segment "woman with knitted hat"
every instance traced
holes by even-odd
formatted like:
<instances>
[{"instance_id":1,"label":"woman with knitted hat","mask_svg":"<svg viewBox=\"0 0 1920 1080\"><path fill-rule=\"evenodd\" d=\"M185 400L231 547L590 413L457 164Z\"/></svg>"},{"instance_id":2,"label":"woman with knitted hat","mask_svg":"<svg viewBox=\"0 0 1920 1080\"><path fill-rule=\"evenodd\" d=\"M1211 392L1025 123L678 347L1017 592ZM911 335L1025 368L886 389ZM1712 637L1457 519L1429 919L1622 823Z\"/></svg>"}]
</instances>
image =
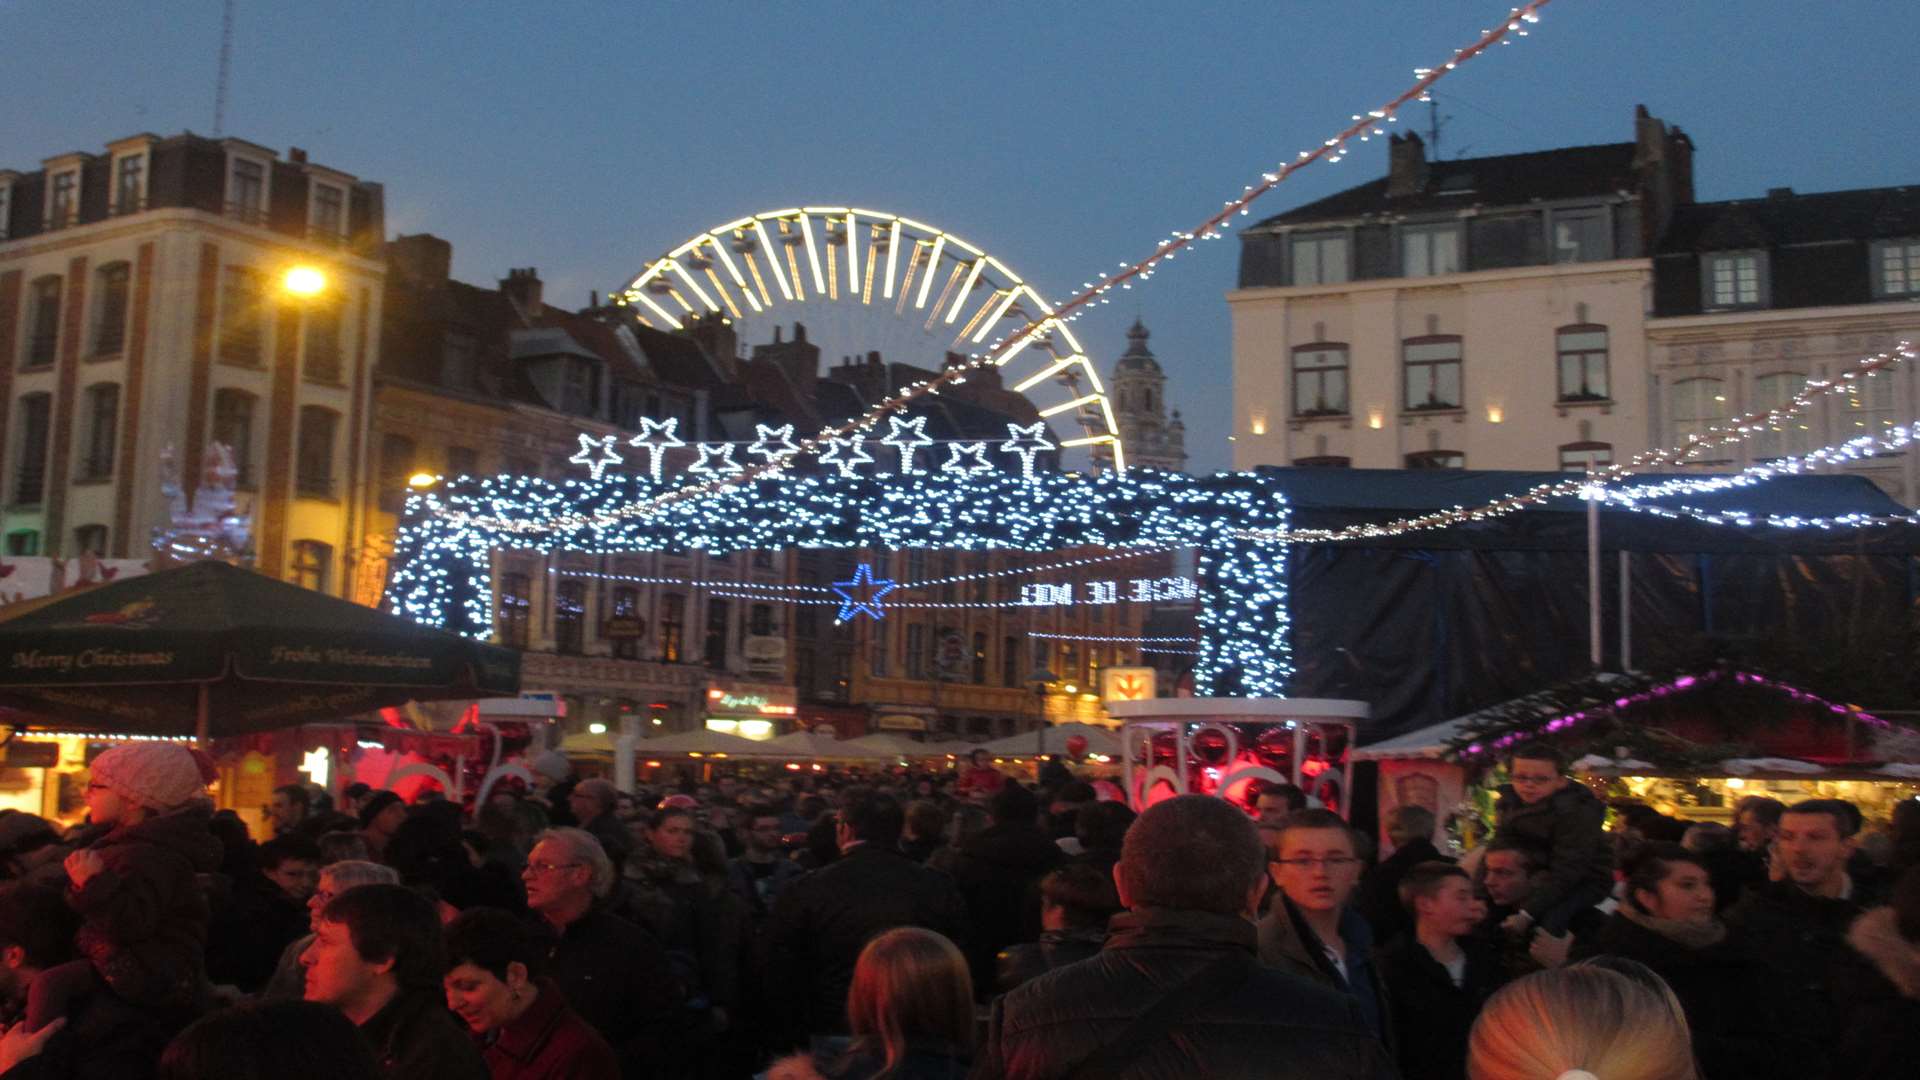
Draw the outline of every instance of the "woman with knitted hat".
<instances>
[{"instance_id":1,"label":"woman with knitted hat","mask_svg":"<svg viewBox=\"0 0 1920 1080\"><path fill-rule=\"evenodd\" d=\"M126 744L108 750L95 759L85 795L91 823L108 831L67 858L68 900L83 920L76 941L84 958L43 971L30 987L27 1022L30 1031L62 1016L75 999L102 984L131 1005L188 1020L204 985L204 952L209 912L197 875L218 869L222 848L209 829L212 810L206 788L216 774L206 756L173 743Z\"/></svg>"}]
</instances>

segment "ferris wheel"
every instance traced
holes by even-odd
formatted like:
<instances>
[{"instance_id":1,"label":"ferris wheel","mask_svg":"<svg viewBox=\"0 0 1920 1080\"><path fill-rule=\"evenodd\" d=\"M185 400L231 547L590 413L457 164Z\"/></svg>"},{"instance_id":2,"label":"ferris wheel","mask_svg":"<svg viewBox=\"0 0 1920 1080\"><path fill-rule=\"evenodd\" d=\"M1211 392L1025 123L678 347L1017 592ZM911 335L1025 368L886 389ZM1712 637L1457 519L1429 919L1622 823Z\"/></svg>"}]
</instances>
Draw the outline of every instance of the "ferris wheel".
<instances>
[{"instance_id":1,"label":"ferris wheel","mask_svg":"<svg viewBox=\"0 0 1920 1080\"><path fill-rule=\"evenodd\" d=\"M829 302L886 312L945 343L943 351L985 357L1003 370L1003 385L1033 398L1041 418L1070 415L1081 434L1060 440L1059 446L1097 448L1095 460L1110 459L1117 471L1125 471L1125 458L1113 410L1096 368L1052 305L1001 261L949 232L893 213L846 207L814 206L768 211L728 222L692 237L653 261L611 299L649 327L681 331L691 319L714 317L737 323L780 308Z\"/></svg>"}]
</instances>

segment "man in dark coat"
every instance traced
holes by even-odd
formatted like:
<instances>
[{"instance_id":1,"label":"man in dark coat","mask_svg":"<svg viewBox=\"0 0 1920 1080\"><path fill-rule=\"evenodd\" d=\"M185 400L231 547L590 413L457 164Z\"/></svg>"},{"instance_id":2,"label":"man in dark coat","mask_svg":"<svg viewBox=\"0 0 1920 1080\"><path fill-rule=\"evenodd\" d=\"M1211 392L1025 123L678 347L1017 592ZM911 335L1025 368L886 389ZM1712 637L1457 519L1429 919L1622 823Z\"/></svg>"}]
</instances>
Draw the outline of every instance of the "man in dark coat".
<instances>
[{"instance_id":1,"label":"man in dark coat","mask_svg":"<svg viewBox=\"0 0 1920 1080\"><path fill-rule=\"evenodd\" d=\"M1608 897L1612 887L1612 847L1604 830L1606 807L1590 790L1565 776L1565 762L1557 749L1543 743L1529 743L1514 751L1509 764L1511 782L1501 788L1496 808L1496 839L1512 839L1529 843L1545 854L1544 876L1506 925L1515 934L1537 926L1559 936L1578 915Z\"/></svg>"},{"instance_id":2,"label":"man in dark coat","mask_svg":"<svg viewBox=\"0 0 1920 1080\"><path fill-rule=\"evenodd\" d=\"M1256 928L1261 963L1345 993L1354 999L1365 1022L1391 1050L1394 1044L1388 1001L1374 957L1374 942L1368 922L1349 906L1359 873L1354 832L1336 813L1322 809L1310 809L1291 814L1277 827L1270 873L1278 894Z\"/></svg>"},{"instance_id":3,"label":"man in dark coat","mask_svg":"<svg viewBox=\"0 0 1920 1080\"><path fill-rule=\"evenodd\" d=\"M1834 975L1849 954L1846 937L1855 919L1866 909L1866 899L1846 868L1855 846L1850 830L1852 818L1840 800L1815 799L1795 803L1782 815L1773 845L1785 878L1746 891L1741 901L1725 915L1737 943L1760 961L1793 1002L1791 1017L1795 1034L1824 1047L1832 1044L1841 1020L1834 1003Z\"/></svg>"},{"instance_id":4,"label":"man in dark coat","mask_svg":"<svg viewBox=\"0 0 1920 1080\"><path fill-rule=\"evenodd\" d=\"M549 957L548 976L557 984L576 1013L599 1032L619 1056L623 1077L653 1076L666 1049L680 1043L670 1026L681 1011L683 992L661 945L641 928L604 910L617 880L615 868L593 835L575 827L542 832L530 854L523 875L530 910L557 936Z\"/></svg>"},{"instance_id":5,"label":"man in dark coat","mask_svg":"<svg viewBox=\"0 0 1920 1080\"><path fill-rule=\"evenodd\" d=\"M322 909L314 941L303 956L306 1000L333 1005L354 1023L371 1047L387 1080L485 1080L488 1072L475 1045L445 1006L441 985L447 967L442 929L435 906L422 895L399 885L369 885L343 892Z\"/></svg>"},{"instance_id":6,"label":"man in dark coat","mask_svg":"<svg viewBox=\"0 0 1920 1080\"><path fill-rule=\"evenodd\" d=\"M1399 891L1414 921L1411 929L1380 951L1379 965L1395 1022L1396 1050L1403 1076L1464 1080L1470 1030L1485 1000L1504 981L1498 957L1471 936L1479 909L1469 874L1452 862L1432 861L1411 867L1403 877Z\"/></svg>"},{"instance_id":7,"label":"man in dark coat","mask_svg":"<svg viewBox=\"0 0 1920 1080\"><path fill-rule=\"evenodd\" d=\"M1847 938L1853 952L1845 982L1842 1030L1827 1073L1832 1080L1907 1076L1920 1058L1920 866L1907 871L1893 886L1890 905L1870 910L1856 920Z\"/></svg>"},{"instance_id":8,"label":"man in dark coat","mask_svg":"<svg viewBox=\"0 0 1920 1080\"><path fill-rule=\"evenodd\" d=\"M913 862L897 850L905 812L892 796L856 791L839 813L835 828L841 858L787 886L777 900L763 936L765 983L781 989L775 1003L786 1013L779 1020L781 1035L795 1046L809 1035L843 1033L847 1030L846 1001L855 963L863 947L883 930L914 925L939 932L965 947L966 908L949 877Z\"/></svg>"},{"instance_id":9,"label":"man in dark coat","mask_svg":"<svg viewBox=\"0 0 1920 1080\"><path fill-rule=\"evenodd\" d=\"M571 791L569 805L581 828L595 837L617 870L623 867L634 846L633 835L616 814L619 793L611 781L597 777L580 781Z\"/></svg>"},{"instance_id":10,"label":"man in dark coat","mask_svg":"<svg viewBox=\"0 0 1920 1080\"><path fill-rule=\"evenodd\" d=\"M1437 822L1432 811L1417 805L1397 806L1387 817L1383 825L1394 852L1364 874L1354 906L1371 924L1376 942L1388 943L1412 929L1411 916L1401 902L1399 887L1404 876L1412 867L1428 862L1452 860L1442 855L1431 840Z\"/></svg>"},{"instance_id":11,"label":"man in dark coat","mask_svg":"<svg viewBox=\"0 0 1920 1080\"><path fill-rule=\"evenodd\" d=\"M995 1003L974 1075L979 1080L1030 1080L1089 1075L1115 1080L1173 1077L1384 1080L1396 1074L1385 1052L1347 997L1258 964L1251 916L1264 887L1264 854L1252 821L1230 803L1205 796L1179 796L1148 808L1129 831L1114 878L1128 912L1112 920L1113 933L1099 956L1037 976Z\"/></svg>"},{"instance_id":12,"label":"man in dark coat","mask_svg":"<svg viewBox=\"0 0 1920 1080\"><path fill-rule=\"evenodd\" d=\"M135 1009L101 986L70 1003L63 1026L43 1032L42 1049L5 1072L6 1080L140 1080L153 1075L158 1057L179 1026L164 1023L150 1010ZM58 890L22 882L0 886L0 1005L9 1024L24 1011L28 986L40 972L75 958L74 935L79 921Z\"/></svg>"},{"instance_id":13,"label":"man in dark coat","mask_svg":"<svg viewBox=\"0 0 1920 1080\"><path fill-rule=\"evenodd\" d=\"M953 878L966 902L972 932L968 951L976 992L986 997L994 983L995 958L1000 950L1010 945L1037 941L1039 934L1038 882L1067 857L1038 824L1039 803L1033 793L1015 781L1008 781L993 795L990 805L992 825L964 841L954 865Z\"/></svg>"}]
</instances>

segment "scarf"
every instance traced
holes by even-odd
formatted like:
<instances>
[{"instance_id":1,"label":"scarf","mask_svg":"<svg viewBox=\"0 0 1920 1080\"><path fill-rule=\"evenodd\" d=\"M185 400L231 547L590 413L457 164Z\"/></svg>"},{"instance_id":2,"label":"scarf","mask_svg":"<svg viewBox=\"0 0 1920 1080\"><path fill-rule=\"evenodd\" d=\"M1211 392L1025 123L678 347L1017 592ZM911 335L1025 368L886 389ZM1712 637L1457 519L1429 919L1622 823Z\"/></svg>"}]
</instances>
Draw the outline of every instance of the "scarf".
<instances>
[{"instance_id":1,"label":"scarf","mask_svg":"<svg viewBox=\"0 0 1920 1080\"><path fill-rule=\"evenodd\" d=\"M1660 918L1642 912L1631 903L1620 905L1617 912L1631 922L1689 949L1701 949L1721 943L1727 937L1727 927L1716 919L1688 920Z\"/></svg>"}]
</instances>

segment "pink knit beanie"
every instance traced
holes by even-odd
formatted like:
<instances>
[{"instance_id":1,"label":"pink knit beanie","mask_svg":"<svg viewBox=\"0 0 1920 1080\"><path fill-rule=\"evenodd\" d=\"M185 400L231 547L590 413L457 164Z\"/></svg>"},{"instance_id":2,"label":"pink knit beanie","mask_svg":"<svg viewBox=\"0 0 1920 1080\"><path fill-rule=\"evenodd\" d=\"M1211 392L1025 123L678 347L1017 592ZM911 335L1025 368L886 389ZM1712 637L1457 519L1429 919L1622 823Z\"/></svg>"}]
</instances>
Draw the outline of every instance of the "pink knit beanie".
<instances>
[{"instance_id":1,"label":"pink knit beanie","mask_svg":"<svg viewBox=\"0 0 1920 1080\"><path fill-rule=\"evenodd\" d=\"M203 754L180 745L165 743L134 743L114 747L100 754L91 765L92 780L131 802L157 810L172 810L206 795L207 784L217 775Z\"/></svg>"}]
</instances>

